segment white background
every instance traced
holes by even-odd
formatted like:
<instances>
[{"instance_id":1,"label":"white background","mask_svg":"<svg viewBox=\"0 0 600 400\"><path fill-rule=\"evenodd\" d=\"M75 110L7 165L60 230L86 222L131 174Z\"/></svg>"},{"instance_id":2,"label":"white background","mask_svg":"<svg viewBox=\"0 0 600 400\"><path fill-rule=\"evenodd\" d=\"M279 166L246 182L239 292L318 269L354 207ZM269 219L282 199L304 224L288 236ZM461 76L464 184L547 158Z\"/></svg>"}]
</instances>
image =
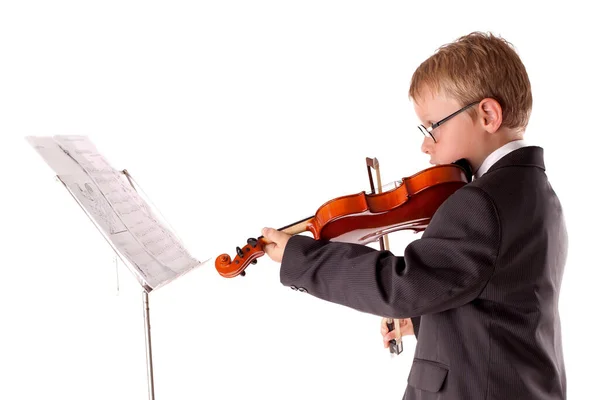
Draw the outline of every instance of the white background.
<instances>
[{"instance_id":1,"label":"white background","mask_svg":"<svg viewBox=\"0 0 600 400\"><path fill-rule=\"evenodd\" d=\"M327 199L369 189L365 157L378 157L384 184L428 167L428 159L418 151L422 137L407 92L412 71L439 46L473 30L491 31L510 40L516 47L530 73L535 107L525 139L545 149L547 173L564 206L570 235L569 256L560 299L569 399L585 399L596 381L598 281L596 191L598 64L591 61L598 48L597 22L587 2L503 2L279 1L97 1L2 1L0 8L0 88L2 272L0 278L0 399L147 399L147 387L141 290L125 266L115 267L113 251L24 137L28 135L87 134L116 169L127 168L196 258L205 260L233 250L265 226L280 227L311 215ZM380 318L320 300L280 285L278 265L263 256L244 278L220 278L211 262L150 295L157 399L232 399L243 398L329 399L401 398L414 351L415 337L405 338L405 354L391 360L379 333ZM400 255L414 233L390 236L391 249Z\"/></svg>"}]
</instances>

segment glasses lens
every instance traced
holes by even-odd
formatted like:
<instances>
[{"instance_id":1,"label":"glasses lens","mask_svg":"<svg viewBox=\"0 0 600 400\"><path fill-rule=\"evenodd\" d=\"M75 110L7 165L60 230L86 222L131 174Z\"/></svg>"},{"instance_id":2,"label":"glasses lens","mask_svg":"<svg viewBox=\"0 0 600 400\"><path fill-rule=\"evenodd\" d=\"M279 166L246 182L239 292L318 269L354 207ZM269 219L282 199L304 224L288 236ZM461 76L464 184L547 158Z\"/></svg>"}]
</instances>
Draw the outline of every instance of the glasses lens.
<instances>
[{"instance_id":1,"label":"glasses lens","mask_svg":"<svg viewBox=\"0 0 600 400\"><path fill-rule=\"evenodd\" d=\"M418 127L421 132L425 136L431 138L435 140L435 138L433 136L423 125L419 125Z\"/></svg>"}]
</instances>

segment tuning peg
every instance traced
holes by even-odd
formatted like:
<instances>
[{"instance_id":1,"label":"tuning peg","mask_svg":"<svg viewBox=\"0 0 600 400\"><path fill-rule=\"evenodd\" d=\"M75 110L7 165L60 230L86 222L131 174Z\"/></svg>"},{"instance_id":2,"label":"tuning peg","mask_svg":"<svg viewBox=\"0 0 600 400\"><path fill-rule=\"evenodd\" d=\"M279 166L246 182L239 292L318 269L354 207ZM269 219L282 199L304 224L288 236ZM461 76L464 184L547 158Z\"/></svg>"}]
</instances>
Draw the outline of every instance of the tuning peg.
<instances>
[{"instance_id":1,"label":"tuning peg","mask_svg":"<svg viewBox=\"0 0 600 400\"><path fill-rule=\"evenodd\" d=\"M256 247L257 241L257 239L253 238L248 238L247 241L247 243L253 247Z\"/></svg>"},{"instance_id":2,"label":"tuning peg","mask_svg":"<svg viewBox=\"0 0 600 400\"><path fill-rule=\"evenodd\" d=\"M236 248L236 251L239 257L242 258L243 258L244 254L242 250L238 245Z\"/></svg>"}]
</instances>

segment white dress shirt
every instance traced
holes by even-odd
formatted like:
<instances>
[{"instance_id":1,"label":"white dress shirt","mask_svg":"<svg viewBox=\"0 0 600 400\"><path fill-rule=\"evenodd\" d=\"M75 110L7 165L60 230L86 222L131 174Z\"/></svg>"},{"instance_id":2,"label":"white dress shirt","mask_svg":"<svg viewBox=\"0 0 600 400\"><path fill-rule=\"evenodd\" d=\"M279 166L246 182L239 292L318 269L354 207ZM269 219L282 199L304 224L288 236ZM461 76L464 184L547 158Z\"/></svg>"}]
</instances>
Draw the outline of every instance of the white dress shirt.
<instances>
[{"instance_id":1,"label":"white dress shirt","mask_svg":"<svg viewBox=\"0 0 600 400\"><path fill-rule=\"evenodd\" d=\"M474 179L481 177L490 167L503 157L513 151L519 148L528 146L524 139L522 139L509 142L489 154L475 173L474 175Z\"/></svg>"}]
</instances>

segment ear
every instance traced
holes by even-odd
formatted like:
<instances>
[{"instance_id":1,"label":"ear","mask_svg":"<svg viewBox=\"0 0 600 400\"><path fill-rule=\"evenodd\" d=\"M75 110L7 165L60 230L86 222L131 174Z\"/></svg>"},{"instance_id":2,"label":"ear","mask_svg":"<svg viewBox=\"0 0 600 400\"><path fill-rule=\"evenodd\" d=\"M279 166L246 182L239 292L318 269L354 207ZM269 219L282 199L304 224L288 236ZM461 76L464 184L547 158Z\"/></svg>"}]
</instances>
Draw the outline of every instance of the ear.
<instances>
[{"instance_id":1,"label":"ear","mask_svg":"<svg viewBox=\"0 0 600 400\"><path fill-rule=\"evenodd\" d=\"M489 98L485 98L480 102L478 111L480 115L480 120L484 129L489 133L493 133L497 131L502 124L502 108L499 103L495 99Z\"/></svg>"}]
</instances>

